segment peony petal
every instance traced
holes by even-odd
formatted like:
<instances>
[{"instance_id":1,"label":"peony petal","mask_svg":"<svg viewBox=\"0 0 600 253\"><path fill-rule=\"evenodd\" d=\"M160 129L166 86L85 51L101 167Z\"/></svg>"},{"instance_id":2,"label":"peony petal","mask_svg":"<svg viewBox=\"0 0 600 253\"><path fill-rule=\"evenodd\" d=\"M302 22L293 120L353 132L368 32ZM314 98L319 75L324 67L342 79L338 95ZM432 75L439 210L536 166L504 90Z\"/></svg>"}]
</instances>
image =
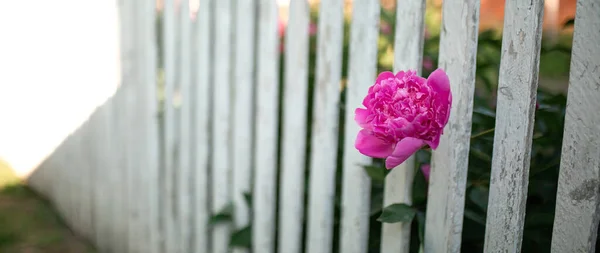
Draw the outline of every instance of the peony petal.
<instances>
[{"instance_id":1,"label":"peony petal","mask_svg":"<svg viewBox=\"0 0 600 253\"><path fill-rule=\"evenodd\" d=\"M437 149L438 146L440 141L440 135L434 136L434 139L431 141L425 141L425 142L430 148L434 150Z\"/></svg>"},{"instance_id":2,"label":"peony petal","mask_svg":"<svg viewBox=\"0 0 600 253\"><path fill-rule=\"evenodd\" d=\"M426 180L428 183L430 176L431 168L430 164L423 164L420 169L421 169L422 173L423 173Z\"/></svg>"},{"instance_id":3,"label":"peony petal","mask_svg":"<svg viewBox=\"0 0 600 253\"><path fill-rule=\"evenodd\" d=\"M394 151L392 143L389 143L384 140L377 137L370 131L363 128L358 134L357 138L355 142L355 147L358 151L364 155L376 158L384 158L389 156Z\"/></svg>"},{"instance_id":4,"label":"peony petal","mask_svg":"<svg viewBox=\"0 0 600 253\"><path fill-rule=\"evenodd\" d=\"M355 111L355 121L360 127L365 128L368 124L368 119L370 115L368 111L368 110L361 108L357 108Z\"/></svg>"},{"instance_id":5,"label":"peony petal","mask_svg":"<svg viewBox=\"0 0 600 253\"><path fill-rule=\"evenodd\" d=\"M423 147L425 143L423 140L415 138L410 137L406 137L401 140L397 143L395 148L392 154L386 158L386 168L391 169L401 164L413 154Z\"/></svg>"},{"instance_id":6,"label":"peony petal","mask_svg":"<svg viewBox=\"0 0 600 253\"><path fill-rule=\"evenodd\" d=\"M451 106L452 96L450 89L450 82L448 77L444 70L439 68L431 73L427 80L427 84L437 93L437 98L443 101L447 98Z\"/></svg>"},{"instance_id":7,"label":"peony petal","mask_svg":"<svg viewBox=\"0 0 600 253\"><path fill-rule=\"evenodd\" d=\"M390 79L390 78L394 78L395 76L392 72L388 71L383 71L385 72L381 72L376 79L376 83L380 83L381 80Z\"/></svg>"}]
</instances>

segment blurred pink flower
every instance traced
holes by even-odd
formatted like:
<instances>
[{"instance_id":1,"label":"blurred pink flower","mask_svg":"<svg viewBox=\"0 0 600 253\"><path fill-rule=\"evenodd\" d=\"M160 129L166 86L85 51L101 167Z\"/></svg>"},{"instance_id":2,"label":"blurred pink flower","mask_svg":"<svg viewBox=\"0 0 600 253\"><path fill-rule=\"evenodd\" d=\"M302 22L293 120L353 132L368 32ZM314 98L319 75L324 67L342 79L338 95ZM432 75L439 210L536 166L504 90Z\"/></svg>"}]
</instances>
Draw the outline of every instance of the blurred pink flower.
<instances>
[{"instance_id":1,"label":"blurred pink flower","mask_svg":"<svg viewBox=\"0 0 600 253\"><path fill-rule=\"evenodd\" d=\"M425 145L429 145L432 149L436 149L439 143L440 137L449 119L452 96L448 77L442 69L437 69L426 79L416 75L415 70L401 71L395 75L391 72L384 72L380 73L374 85L369 88L368 93L362 103L367 109L357 108L355 112L355 120L362 129L359 133L355 142L355 148L361 153L368 156L378 158L386 158L386 168L391 169L400 164Z\"/></svg>"},{"instance_id":2,"label":"blurred pink flower","mask_svg":"<svg viewBox=\"0 0 600 253\"><path fill-rule=\"evenodd\" d=\"M425 28L424 31L424 37L425 39L429 39L430 38L430 34L427 28Z\"/></svg>"},{"instance_id":3,"label":"blurred pink flower","mask_svg":"<svg viewBox=\"0 0 600 253\"><path fill-rule=\"evenodd\" d=\"M312 22L309 25L309 35L312 36L316 35L318 29L317 24L316 24Z\"/></svg>"},{"instance_id":4,"label":"blurred pink flower","mask_svg":"<svg viewBox=\"0 0 600 253\"><path fill-rule=\"evenodd\" d=\"M422 164L420 168L427 182L429 181L431 168L430 164Z\"/></svg>"},{"instance_id":5,"label":"blurred pink flower","mask_svg":"<svg viewBox=\"0 0 600 253\"><path fill-rule=\"evenodd\" d=\"M392 28L389 23L385 22L386 21L381 21L380 24L380 29L381 33L387 35L391 34Z\"/></svg>"},{"instance_id":6,"label":"blurred pink flower","mask_svg":"<svg viewBox=\"0 0 600 253\"><path fill-rule=\"evenodd\" d=\"M278 26L279 32L279 36L282 37L285 35L286 24L280 19L279 20Z\"/></svg>"},{"instance_id":7,"label":"blurred pink flower","mask_svg":"<svg viewBox=\"0 0 600 253\"><path fill-rule=\"evenodd\" d=\"M434 63L430 56L425 56L423 59L423 68L428 71L432 70L434 67Z\"/></svg>"}]
</instances>

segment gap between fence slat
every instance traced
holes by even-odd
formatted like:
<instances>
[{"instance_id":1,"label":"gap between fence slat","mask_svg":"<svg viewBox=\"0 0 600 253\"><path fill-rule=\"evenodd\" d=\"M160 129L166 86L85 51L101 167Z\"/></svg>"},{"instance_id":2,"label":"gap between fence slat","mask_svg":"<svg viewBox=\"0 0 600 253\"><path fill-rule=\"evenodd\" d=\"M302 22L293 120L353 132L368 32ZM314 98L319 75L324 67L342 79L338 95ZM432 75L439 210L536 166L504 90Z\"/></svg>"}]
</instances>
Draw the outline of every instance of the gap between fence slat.
<instances>
[{"instance_id":1,"label":"gap between fence slat","mask_svg":"<svg viewBox=\"0 0 600 253\"><path fill-rule=\"evenodd\" d=\"M310 20L308 1L299 1L290 2L290 14L286 29L284 49L285 53L285 69L284 73L282 125L280 182L278 252L300 253L302 248L302 237L304 214L304 209L306 154L306 148L308 95L309 24Z\"/></svg>"},{"instance_id":2,"label":"gap between fence slat","mask_svg":"<svg viewBox=\"0 0 600 253\"><path fill-rule=\"evenodd\" d=\"M394 73L411 69L416 70L420 75L422 63L424 24L425 0L409 0L397 4L396 13L396 26L394 46ZM399 203L412 204L412 187L414 175L415 163L415 159L413 155L400 165L396 167L386 176L384 194L384 207L392 204ZM382 227L381 252L408 252L410 244L410 223L383 223Z\"/></svg>"},{"instance_id":3,"label":"gap between fence slat","mask_svg":"<svg viewBox=\"0 0 600 253\"><path fill-rule=\"evenodd\" d=\"M341 226L341 240L339 244L340 252L349 253L368 253L370 207L371 181L362 166L371 164L372 159L359 153L354 146L354 142L360 129L354 120L354 108L362 107L361 103L367 91L373 83L373 79L376 75L377 63L377 56L378 29L380 17L380 5L378 1L366 0L358 0L353 3L354 9L350 34L349 76L348 84L346 88L345 127L343 168Z\"/></svg>"},{"instance_id":4,"label":"gap between fence slat","mask_svg":"<svg viewBox=\"0 0 600 253\"><path fill-rule=\"evenodd\" d=\"M579 0L577 5L571 62L565 124L557 197L551 252L555 253L568 252L595 252L599 218L599 208L600 198L598 190L600 182L600 134L598 127L600 123L600 66L600 45L596 42L600 41L600 16L600 1L596 0L585 1Z\"/></svg>"},{"instance_id":5,"label":"gap between fence slat","mask_svg":"<svg viewBox=\"0 0 600 253\"><path fill-rule=\"evenodd\" d=\"M310 165L307 241L306 242L306 252L317 253L326 253L332 251L335 190L336 162L338 146L338 121L342 63L343 29L343 13L344 1L340 0L320 1L317 41L317 55L315 85L314 89Z\"/></svg>"},{"instance_id":6,"label":"gap between fence slat","mask_svg":"<svg viewBox=\"0 0 600 253\"><path fill-rule=\"evenodd\" d=\"M446 71L449 77L453 100L448 124L445 128L438 147L432 154L432 172L429 185L425 232L424 252L449 252L460 253L468 166L475 80L478 36L479 10L480 0L447 0L443 2L442 27L440 45L439 67Z\"/></svg>"},{"instance_id":7,"label":"gap between fence slat","mask_svg":"<svg viewBox=\"0 0 600 253\"><path fill-rule=\"evenodd\" d=\"M495 132L486 227L485 244L485 252L520 252L522 242L532 141L536 98L537 94L543 11L543 0L522 1L518 0L506 0L498 90Z\"/></svg>"}]
</instances>

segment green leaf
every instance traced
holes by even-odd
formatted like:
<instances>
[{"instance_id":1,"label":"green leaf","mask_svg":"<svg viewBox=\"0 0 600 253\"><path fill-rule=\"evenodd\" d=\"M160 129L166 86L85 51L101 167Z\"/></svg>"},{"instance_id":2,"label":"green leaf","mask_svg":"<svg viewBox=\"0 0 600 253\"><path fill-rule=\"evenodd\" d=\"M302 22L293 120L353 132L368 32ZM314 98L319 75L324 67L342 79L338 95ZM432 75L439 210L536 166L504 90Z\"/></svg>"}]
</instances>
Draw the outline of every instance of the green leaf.
<instances>
[{"instance_id":1,"label":"green leaf","mask_svg":"<svg viewBox=\"0 0 600 253\"><path fill-rule=\"evenodd\" d=\"M471 190L469 194L469 199L483 211L485 212L487 210L488 204L488 198L489 192L487 188L480 186L474 186Z\"/></svg>"},{"instance_id":2,"label":"green leaf","mask_svg":"<svg viewBox=\"0 0 600 253\"><path fill-rule=\"evenodd\" d=\"M252 233L251 225L249 225L237 231L236 231L231 235L230 240L229 246L232 247L238 247L249 248L251 247Z\"/></svg>"},{"instance_id":3,"label":"green leaf","mask_svg":"<svg viewBox=\"0 0 600 253\"><path fill-rule=\"evenodd\" d=\"M424 212L419 212L416 214L418 225L418 236L421 243L425 242L424 241L425 223L425 219L426 217Z\"/></svg>"},{"instance_id":4,"label":"green leaf","mask_svg":"<svg viewBox=\"0 0 600 253\"><path fill-rule=\"evenodd\" d=\"M375 181L384 181L385 177L386 176L388 171L387 170L386 168L374 165L363 165L363 167L370 178Z\"/></svg>"},{"instance_id":5,"label":"green leaf","mask_svg":"<svg viewBox=\"0 0 600 253\"><path fill-rule=\"evenodd\" d=\"M464 216L469 219L481 225L485 226L486 224L486 217L477 213L476 212L469 209L465 209L464 212Z\"/></svg>"},{"instance_id":6,"label":"green leaf","mask_svg":"<svg viewBox=\"0 0 600 253\"><path fill-rule=\"evenodd\" d=\"M398 203L387 206L383 209L381 215L377 220L384 223L411 222L414 217L417 211L410 206L402 203Z\"/></svg>"},{"instance_id":7,"label":"green leaf","mask_svg":"<svg viewBox=\"0 0 600 253\"><path fill-rule=\"evenodd\" d=\"M211 217L209 221L209 225L215 225L220 223L232 221L233 217L233 210L234 208L233 203L229 203L228 205L224 207L221 211Z\"/></svg>"},{"instance_id":8,"label":"green leaf","mask_svg":"<svg viewBox=\"0 0 600 253\"><path fill-rule=\"evenodd\" d=\"M250 192L244 192L243 194L244 200L245 200L248 207L251 207L252 205L252 196Z\"/></svg>"}]
</instances>

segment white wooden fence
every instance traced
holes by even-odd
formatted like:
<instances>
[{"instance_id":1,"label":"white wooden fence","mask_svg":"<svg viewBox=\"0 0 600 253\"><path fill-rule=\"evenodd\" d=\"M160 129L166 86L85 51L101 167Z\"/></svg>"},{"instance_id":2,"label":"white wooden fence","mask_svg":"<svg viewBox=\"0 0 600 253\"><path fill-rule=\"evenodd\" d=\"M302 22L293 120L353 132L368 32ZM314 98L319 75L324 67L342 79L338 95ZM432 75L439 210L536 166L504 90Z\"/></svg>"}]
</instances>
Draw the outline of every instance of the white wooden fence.
<instances>
[{"instance_id":1,"label":"white wooden fence","mask_svg":"<svg viewBox=\"0 0 600 253\"><path fill-rule=\"evenodd\" d=\"M279 61L278 10L274 0L200 0L196 16L190 16L189 5L173 0L165 0L160 27L156 26L157 16L153 0L121 0L120 5L122 84L115 95L91 115L88 121L66 139L29 180L33 187L47 195L73 229L95 243L102 252L227 253L230 233L246 227L252 231L252 252L330 253L335 243L343 253L367 253L369 233L370 180L360 165L371 161L357 152L352 144L359 127L353 122L353 110L345 110L345 122L338 122L342 64L343 0L321 0L318 28L316 79L313 97L308 91L309 7L307 1L291 1L285 48L285 75L279 84ZM491 183L484 252L520 252L523 232L539 62L543 0L506 0ZM600 43L600 0L578 0L560 177L551 252L594 252L598 223L600 152ZM479 13L479 0L444 0L439 66L448 72L454 99L449 123L433 158L426 222L424 252L460 252L475 78ZM354 0L352 13L349 76L346 93L346 108L357 108L376 75L379 2L371 0ZM420 69L422 59L425 0L406 0L397 5L394 70ZM386 177L384 205L401 202L410 204L414 159L409 159ZM333 230L337 148L339 124L345 124L343 153L341 231L340 241L334 241ZM383 224L381 252L408 252L410 223ZM234 223L209 224L209 218L229 205L234 203ZM156 35L162 45L162 65L158 61ZM307 120L312 128L310 143L306 143ZM305 182L305 167L309 167L309 182ZM251 206L245 199L246 192L251 192ZM312 119L306 116L312 103ZM304 203L305 184L309 193ZM249 252L240 247L234 252Z\"/></svg>"}]
</instances>

